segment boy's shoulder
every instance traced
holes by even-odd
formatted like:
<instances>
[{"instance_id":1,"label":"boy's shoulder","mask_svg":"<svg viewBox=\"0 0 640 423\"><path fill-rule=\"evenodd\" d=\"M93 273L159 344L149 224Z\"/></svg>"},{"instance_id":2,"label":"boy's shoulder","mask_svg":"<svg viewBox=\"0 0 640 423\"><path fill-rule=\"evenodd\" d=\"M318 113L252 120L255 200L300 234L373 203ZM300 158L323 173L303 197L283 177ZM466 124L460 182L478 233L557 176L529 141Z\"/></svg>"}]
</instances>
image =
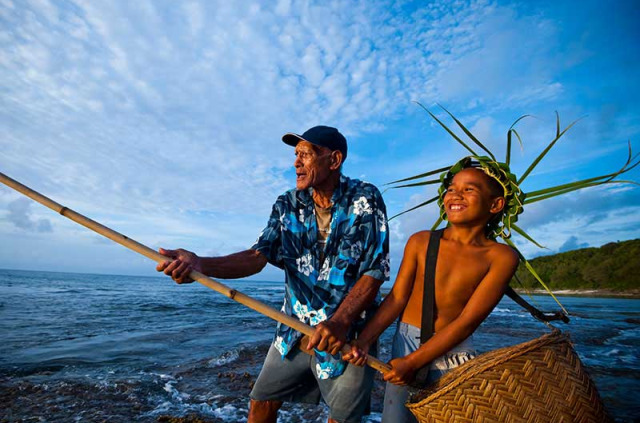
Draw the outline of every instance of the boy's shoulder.
<instances>
[{"instance_id":1,"label":"boy's shoulder","mask_svg":"<svg viewBox=\"0 0 640 423\"><path fill-rule=\"evenodd\" d=\"M419 240L427 239L428 240L430 236L431 232L430 230L423 230L414 233L409 237L409 241L411 242L415 242Z\"/></svg>"},{"instance_id":2,"label":"boy's shoulder","mask_svg":"<svg viewBox=\"0 0 640 423\"><path fill-rule=\"evenodd\" d=\"M497 241L492 239L487 239L487 245L491 250L495 251L499 254L515 254L517 255L515 250L508 245Z\"/></svg>"},{"instance_id":3,"label":"boy's shoulder","mask_svg":"<svg viewBox=\"0 0 640 423\"><path fill-rule=\"evenodd\" d=\"M414 233L410 236L405 244L404 251L405 257L416 257L423 254L426 251L430 237L430 231L426 230Z\"/></svg>"},{"instance_id":4,"label":"boy's shoulder","mask_svg":"<svg viewBox=\"0 0 640 423\"><path fill-rule=\"evenodd\" d=\"M513 248L508 245L498 242L494 240L490 240L488 245L489 247L489 253L492 261L497 260L503 261L516 264L519 262L519 257L517 253Z\"/></svg>"},{"instance_id":5,"label":"boy's shoulder","mask_svg":"<svg viewBox=\"0 0 640 423\"><path fill-rule=\"evenodd\" d=\"M423 230L412 234L407 241L407 246L412 248L419 247L424 247L427 242L428 244L430 237L431 231L427 230Z\"/></svg>"}]
</instances>

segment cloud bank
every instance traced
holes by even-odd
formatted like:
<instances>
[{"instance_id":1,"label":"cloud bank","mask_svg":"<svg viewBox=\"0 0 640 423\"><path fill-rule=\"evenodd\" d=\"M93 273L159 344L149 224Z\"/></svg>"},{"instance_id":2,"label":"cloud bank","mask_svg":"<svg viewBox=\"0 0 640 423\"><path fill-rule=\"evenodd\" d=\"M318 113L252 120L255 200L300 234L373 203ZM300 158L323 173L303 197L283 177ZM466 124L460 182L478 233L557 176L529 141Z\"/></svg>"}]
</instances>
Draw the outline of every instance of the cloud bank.
<instances>
[{"instance_id":1,"label":"cloud bank","mask_svg":"<svg viewBox=\"0 0 640 423\"><path fill-rule=\"evenodd\" d=\"M0 167L5 173L73 208L153 246L182 246L207 254L226 254L249 246L263 227L275 196L293 186L292 150L279 141L282 134L322 123L338 127L350 141L350 156L344 172L380 184L451 163L464 154L413 102L446 104L494 150L504 149L504 134L513 120L525 113L535 114L538 120L522 121L522 133L527 134L525 151L514 155L514 168L521 169L544 147L555 126L554 108L570 119L593 113L549 158L534 180L543 185L560 176L568 179L617 166L625 152L626 139L640 134L635 76L639 61L620 54L623 49L637 51L629 4L623 2L615 12L593 1L577 12L553 4L525 5L488 1L443 2L385 1L171 2L3 1L0 10L0 123ZM47 260L51 240L61 235L67 248L91 262L80 231L25 203L8 190L0 190L0 236L41 254L26 261L27 252L0 246L0 267L78 269L78 263ZM597 225L637 215L637 191L604 191L570 203L571 215L563 220L565 225L588 225L588 235L557 235L548 229L568 209L559 203L526 212L532 229L558 248L603 243L615 237L637 237L637 224L623 228ZM393 262L396 269L405 240L412 232L430 226L435 210L401 217L393 227ZM389 214L395 214L429 193L416 190L386 192ZM145 265L124 257L113 273L144 273ZM606 19L617 22L619 47L611 47ZM627 86L626 92L603 82L603 76Z\"/></svg>"}]
</instances>

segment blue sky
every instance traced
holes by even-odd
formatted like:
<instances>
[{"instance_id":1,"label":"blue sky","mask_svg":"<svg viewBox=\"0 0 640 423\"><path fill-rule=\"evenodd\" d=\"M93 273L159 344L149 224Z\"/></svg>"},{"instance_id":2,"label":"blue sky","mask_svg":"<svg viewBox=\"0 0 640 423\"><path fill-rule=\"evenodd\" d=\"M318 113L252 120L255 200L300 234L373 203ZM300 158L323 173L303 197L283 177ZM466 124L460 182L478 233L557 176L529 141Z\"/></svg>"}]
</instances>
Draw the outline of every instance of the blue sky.
<instances>
[{"instance_id":1,"label":"blue sky","mask_svg":"<svg viewBox=\"0 0 640 423\"><path fill-rule=\"evenodd\" d=\"M521 114L534 115L518 124L525 148L513 150L513 171L521 173L554 136L556 110L564 126L582 117L522 186L529 191L618 169L626 159L628 140L640 152L640 28L640 8L637 1L537 1L533 2L455 1L256 1L108 1L0 0L0 171L59 202L149 246L184 247L205 255L227 254L249 247L263 228L276 195L294 186L293 150L279 140L285 132L301 132L317 123L337 126L347 137L350 149L345 174L379 184L451 164L466 154L414 101L419 101L441 116L437 103L444 105L500 156L504 154L507 129ZM102 238L3 186L0 190L0 268L151 275L155 264ZM629 186L606 186L531 205L520 218L521 226L548 248L543 251L515 237L524 255L533 256L640 237L640 188ZM392 269L397 270L408 235L431 226L438 213L432 206L391 221ZM432 188L387 191L384 195L390 216L433 195ZM257 279L280 280L281 272L269 267ZM640 181L637 168L626 178Z\"/></svg>"}]
</instances>

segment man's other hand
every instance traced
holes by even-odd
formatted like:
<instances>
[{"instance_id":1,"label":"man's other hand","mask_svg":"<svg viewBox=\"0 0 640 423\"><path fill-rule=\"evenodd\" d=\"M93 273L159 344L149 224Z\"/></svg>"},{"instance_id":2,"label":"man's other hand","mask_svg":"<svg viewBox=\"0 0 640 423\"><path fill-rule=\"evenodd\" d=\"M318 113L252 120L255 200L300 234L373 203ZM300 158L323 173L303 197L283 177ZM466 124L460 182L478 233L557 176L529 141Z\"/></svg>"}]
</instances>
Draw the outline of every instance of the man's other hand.
<instances>
[{"instance_id":1,"label":"man's other hand","mask_svg":"<svg viewBox=\"0 0 640 423\"><path fill-rule=\"evenodd\" d=\"M346 342L346 337L349 326L331 320L327 320L318 324L313 335L309 340L307 348L311 349L315 348L321 351L325 351L333 355L338 353Z\"/></svg>"},{"instance_id":2,"label":"man's other hand","mask_svg":"<svg viewBox=\"0 0 640 423\"><path fill-rule=\"evenodd\" d=\"M190 283L194 281L189 275L192 270L201 271L200 258L195 254L189 251L183 249L171 250L160 248L159 253L169 258L173 259L173 261L166 261L158 264L156 268L157 272L162 272L171 277L177 284Z\"/></svg>"}]
</instances>

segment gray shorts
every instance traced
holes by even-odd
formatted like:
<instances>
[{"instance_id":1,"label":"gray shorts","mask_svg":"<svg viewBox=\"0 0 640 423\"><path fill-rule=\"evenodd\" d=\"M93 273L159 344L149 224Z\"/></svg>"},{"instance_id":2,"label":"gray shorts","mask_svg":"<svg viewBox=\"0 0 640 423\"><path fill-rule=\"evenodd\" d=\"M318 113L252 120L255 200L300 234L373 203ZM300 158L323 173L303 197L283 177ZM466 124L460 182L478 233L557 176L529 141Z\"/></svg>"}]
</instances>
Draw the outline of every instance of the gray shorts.
<instances>
[{"instance_id":1,"label":"gray shorts","mask_svg":"<svg viewBox=\"0 0 640 423\"><path fill-rule=\"evenodd\" d=\"M331 418L342 423L360 423L364 414L369 410L370 397L375 371L368 366L360 367L348 364L344 373L333 379L318 379L315 367L315 358L302 352L299 348L294 348L283 361L280 354L272 343L261 371L250 394L251 399L261 401L267 400L288 401L301 403L318 404L321 398L329 406ZM375 355L376 351L372 348L371 354Z\"/></svg>"},{"instance_id":2,"label":"gray shorts","mask_svg":"<svg viewBox=\"0 0 640 423\"><path fill-rule=\"evenodd\" d=\"M423 386L433 383L448 371L474 358L476 354L471 336L445 354L432 361L429 366L422 369L416 374L416 381ZM386 383L384 406L382 418L382 423L401 423L406 422L417 423L417 419L413 415L404 405L410 394L410 387ZM393 340L392 358L403 357L417 350L420 345L420 328L399 321Z\"/></svg>"}]
</instances>

